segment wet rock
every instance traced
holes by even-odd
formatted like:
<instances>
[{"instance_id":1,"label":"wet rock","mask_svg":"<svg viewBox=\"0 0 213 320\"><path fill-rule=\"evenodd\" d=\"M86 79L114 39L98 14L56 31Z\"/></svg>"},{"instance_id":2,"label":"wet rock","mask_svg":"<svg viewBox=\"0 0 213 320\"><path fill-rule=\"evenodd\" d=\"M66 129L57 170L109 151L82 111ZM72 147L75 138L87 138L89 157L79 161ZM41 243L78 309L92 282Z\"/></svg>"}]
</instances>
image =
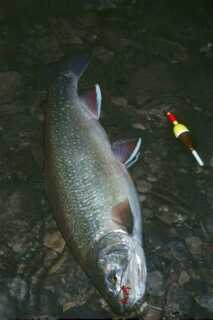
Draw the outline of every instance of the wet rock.
<instances>
[{"instance_id":1,"label":"wet rock","mask_svg":"<svg viewBox=\"0 0 213 320\"><path fill-rule=\"evenodd\" d=\"M16 103L12 102L8 102L10 103L4 103L0 105L0 111L1 115L14 115L24 110L21 107L19 103L15 102ZM14 99L12 98L11 98L12 101ZM10 98L9 96L8 99L11 99Z\"/></svg>"},{"instance_id":2,"label":"wet rock","mask_svg":"<svg viewBox=\"0 0 213 320\"><path fill-rule=\"evenodd\" d=\"M52 43L55 43L55 48L57 49L56 53L57 52L59 47L63 46L78 45L82 45L82 41L81 37L85 35L85 31L76 29L72 24L72 23L73 22L68 19L58 18L52 18L50 22L55 37L60 45L58 47L58 45L54 39ZM82 18L82 23L86 23ZM58 53L62 54L60 52L60 51Z\"/></svg>"},{"instance_id":3,"label":"wet rock","mask_svg":"<svg viewBox=\"0 0 213 320\"><path fill-rule=\"evenodd\" d=\"M135 123L131 126L135 129L142 130L146 130L146 128L143 124L139 123Z\"/></svg>"},{"instance_id":4,"label":"wet rock","mask_svg":"<svg viewBox=\"0 0 213 320\"><path fill-rule=\"evenodd\" d=\"M202 244L202 240L201 242L200 238L193 236L189 237L188 236L185 240L186 244L192 255L199 255L201 254Z\"/></svg>"},{"instance_id":5,"label":"wet rock","mask_svg":"<svg viewBox=\"0 0 213 320\"><path fill-rule=\"evenodd\" d=\"M167 292L167 297L166 295L167 302L165 312L167 319L180 319L184 317L184 315L186 315L190 314L190 311L192 307L192 299L188 292L183 289L178 287L177 283L173 283L169 288ZM178 318L174 318L175 315Z\"/></svg>"},{"instance_id":6,"label":"wet rock","mask_svg":"<svg viewBox=\"0 0 213 320\"><path fill-rule=\"evenodd\" d=\"M76 262L68 250L65 249L64 254L58 254L51 258L49 256L55 251L49 250L45 251L45 256L38 265L36 271L31 280L31 289L29 310L31 317L34 309L38 313L38 304L40 307L40 315L48 314L48 317L55 314L59 315L61 312L69 309L78 308L86 303L89 298L96 292L85 274ZM99 296L98 293L92 300L93 305L98 300Z\"/></svg>"},{"instance_id":7,"label":"wet rock","mask_svg":"<svg viewBox=\"0 0 213 320\"><path fill-rule=\"evenodd\" d=\"M187 272L183 270L180 275L178 281L181 286L182 286L188 282L190 281L190 277L188 273Z\"/></svg>"},{"instance_id":8,"label":"wet rock","mask_svg":"<svg viewBox=\"0 0 213 320\"><path fill-rule=\"evenodd\" d=\"M152 175L149 175L147 178L148 181L151 182L156 182L158 180L156 176Z\"/></svg>"},{"instance_id":9,"label":"wet rock","mask_svg":"<svg viewBox=\"0 0 213 320\"><path fill-rule=\"evenodd\" d=\"M153 210L152 210L148 208L144 208L143 206L143 215L145 219L148 219L153 218L154 214L153 215Z\"/></svg>"},{"instance_id":10,"label":"wet rock","mask_svg":"<svg viewBox=\"0 0 213 320\"><path fill-rule=\"evenodd\" d=\"M104 299L99 299L97 302L97 297L93 295L89 298L87 302L79 306L74 307L63 313L64 314L60 317L63 319L110 319L112 315L111 314L107 305L107 309L106 307L106 302L102 303ZM96 301L95 303L93 302Z\"/></svg>"},{"instance_id":11,"label":"wet rock","mask_svg":"<svg viewBox=\"0 0 213 320\"><path fill-rule=\"evenodd\" d=\"M161 272L157 270L158 271L155 271L148 273L147 284L147 290L151 295L158 296L162 296L164 292L163 291L163 276Z\"/></svg>"},{"instance_id":12,"label":"wet rock","mask_svg":"<svg viewBox=\"0 0 213 320\"><path fill-rule=\"evenodd\" d=\"M65 242L60 232L58 231L54 231L52 232L47 234L44 239L44 245L49 248L59 253L62 253L64 249L65 243Z\"/></svg>"},{"instance_id":13,"label":"wet rock","mask_svg":"<svg viewBox=\"0 0 213 320\"><path fill-rule=\"evenodd\" d=\"M150 95L150 88L152 88L152 92L155 92L155 94L161 94L164 92L172 91L176 90L174 80L172 74L163 61L162 63L158 61L157 63L142 65L138 68L132 76L131 81L131 88L135 95L135 96L139 95L148 96ZM158 108L152 108L151 110L156 116L160 109ZM162 112L160 112L160 119L163 119L163 121L167 121L162 116ZM164 108L168 110L168 106L164 105L163 109ZM155 103L159 105L159 100ZM158 123L159 126L159 120Z\"/></svg>"},{"instance_id":14,"label":"wet rock","mask_svg":"<svg viewBox=\"0 0 213 320\"><path fill-rule=\"evenodd\" d=\"M40 60L41 61L44 63L50 63L58 60L63 57L64 54L60 47L58 42L56 38L55 37L51 35L52 36L45 36L43 37L38 39L36 43L36 47L35 50L36 50Z\"/></svg>"},{"instance_id":15,"label":"wet rock","mask_svg":"<svg viewBox=\"0 0 213 320\"><path fill-rule=\"evenodd\" d=\"M114 55L114 52L113 52L102 47L99 47L94 50L94 56L102 62L106 64L110 62L112 59Z\"/></svg>"},{"instance_id":16,"label":"wet rock","mask_svg":"<svg viewBox=\"0 0 213 320\"><path fill-rule=\"evenodd\" d=\"M15 98L16 97L21 86L21 75L18 73L14 71L9 71L7 72L1 72L0 75L0 84L1 82L0 91L0 104L5 103L12 102ZM0 110L1 112L1 108Z\"/></svg>"},{"instance_id":17,"label":"wet rock","mask_svg":"<svg viewBox=\"0 0 213 320\"><path fill-rule=\"evenodd\" d=\"M145 320L160 320L162 316L162 311L158 310L155 310L151 309L147 311L143 318Z\"/></svg>"},{"instance_id":18,"label":"wet rock","mask_svg":"<svg viewBox=\"0 0 213 320\"><path fill-rule=\"evenodd\" d=\"M134 166L133 168L132 166L132 171L131 173L133 180L137 182L137 180L143 179L142 178L142 171L140 167L141 166Z\"/></svg>"},{"instance_id":19,"label":"wet rock","mask_svg":"<svg viewBox=\"0 0 213 320\"><path fill-rule=\"evenodd\" d=\"M33 158L41 170L42 169L44 168L44 149L42 145L40 144L42 143L34 142L32 140L31 146L30 144L31 151Z\"/></svg>"},{"instance_id":20,"label":"wet rock","mask_svg":"<svg viewBox=\"0 0 213 320\"><path fill-rule=\"evenodd\" d=\"M15 319L16 317L16 309L14 304L14 300L10 297L6 289L4 288L0 285L0 319L4 320L8 320Z\"/></svg>"},{"instance_id":21,"label":"wet rock","mask_svg":"<svg viewBox=\"0 0 213 320\"><path fill-rule=\"evenodd\" d=\"M47 288L49 289L41 290L39 297L37 299L39 302L40 310L36 310L36 307L34 313L35 314L38 316L38 320L43 319L49 319L50 316L50 319L55 319L54 315L60 314L61 310L57 302L57 297L54 291L51 290L51 288ZM29 314L32 314L32 310L31 313Z\"/></svg>"},{"instance_id":22,"label":"wet rock","mask_svg":"<svg viewBox=\"0 0 213 320\"><path fill-rule=\"evenodd\" d=\"M205 217L204 220L204 225L207 232L207 237L210 237L208 238L213 240L213 217L211 213Z\"/></svg>"},{"instance_id":23,"label":"wet rock","mask_svg":"<svg viewBox=\"0 0 213 320\"><path fill-rule=\"evenodd\" d=\"M172 211L167 205L163 205L159 207L159 211L158 218L164 223L169 224L167 225L172 225L174 223L180 224L184 222L186 219L186 218L176 212Z\"/></svg>"},{"instance_id":24,"label":"wet rock","mask_svg":"<svg viewBox=\"0 0 213 320\"><path fill-rule=\"evenodd\" d=\"M37 35L37 39L30 38L28 39L28 43L24 44L26 47L25 51L26 50L28 51L28 55L30 56L39 63L45 63L45 64L57 61L64 56L64 54L60 47L59 42L55 36L53 34L47 35L44 33L41 37L41 34L40 36L41 30L38 37Z\"/></svg>"},{"instance_id":25,"label":"wet rock","mask_svg":"<svg viewBox=\"0 0 213 320\"><path fill-rule=\"evenodd\" d=\"M60 290L60 292L58 297L59 305L60 303L62 309L65 311L71 308L83 305L88 301L94 293L95 291L94 287L91 284L83 274L81 268L80 271L80 275L82 275L82 280L81 280L73 275L70 277L65 276L69 283L67 286L67 290ZM97 300L97 295L96 298Z\"/></svg>"},{"instance_id":26,"label":"wet rock","mask_svg":"<svg viewBox=\"0 0 213 320\"><path fill-rule=\"evenodd\" d=\"M139 196L139 200L142 204L145 200L146 202L147 197L143 194L140 194Z\"/></svg>"},{"instance_id":27,"label":"wet rock","mask_svg":"<svg viewBox=\"0 0 213 320\"><path fill-rule=\"evenodd\" d=\"M149 45L149 50L153 51L153 54L156 54L164 59L169 60L167 61L174 64L183 62L188 59L188 54L186 48L184 47L180 44L176 42L170 41L168 39L152 37L153 38L150 38L147 44L148 47Z\"/></svg>"},{"instance_id":28,"label":"wet rock","mask_svg":"<svg viewBox=\"0 0 213 320\"><path fill-rule=\"evenodd\" d=\"M209 187L208 187L206 192L207 198L207 200L212 208L213 208L213 188Z\"/></svg>"},{"instance_id":29,"label":"wet rock","mask_svg":"<svg viewBox=\"0 0 213 320\"><path fill-rule=\"evenodd\" d=\"M149 192L151 190L152 186L153 185L149 182L144 180L140 180L138 181L137 182L137 187L138 191L142 193L142 194L145 193Z\"/></svg>"},{"instance_id":30,"label":"wet rock","mask_svg":"<svg viewBox=\"0 0 213 320\"><path fill-rule=\"evenodd\" d=\"M167 205L162 205L164 206L159 207L159 213L158 218L163 222L170 225L173 224L174 220L174 213L172 212L171 211Z\"/></svg>"},{"instance_id":31,"label":"wet rock","mask_svg":"<svg viewBox=\"0 0 213 320\"><path fill-rule=\"evenodd\" d=\"M154 175L158 175L159 178L161 174L161 159L157 158L159 157L157 156L156 156L153 162L153 159L149 159L149 157L144 157L147 163L148 162L149 164L149 168L150 172Z\"/></svg>"},{"instance_id":32,"label":"wet rock","mask_svg":"<svg viewBox=\"0 0 213 320\"><path fill-rule=\"evenodd\" d=\"M201 295L205 294L205 293L208 288L207 283L204 281L205 280L200 278L199 274L195 274L194 272L191 282L190 280L190 286L194 292L198 292L203 294Z\"/></svg>"},{"instance_id":33,"label":"wet rock","mask_svg":"<svg viewBox=\"0 0 213 320\"><path fill-rule=\"evenodd\" d=\"M177 261L182 261L187 258L187 251L183 241L181 240L173 240L168 243L168 247L171 251L171 252L175 259L179 260Z\"/></svg>"},{"instance_id":34,"label":"wet rock","mask_svg":"<svg viewBox=\"0 0 213 320\"><path fill-rule=\"evenodd\" d=\"M10 295L16 299L20 302L24 301L25 298L27 293L27 285L26 281L19 276L17 276L11 281L8 287L9 287L9 291Z\"/></svg>"},{"instance_id":35,"label":"wet rock","mask_svg":"<svg viewBox=\"0 0 213 320\"><path fill-rule=\"evenodd\" d=\"M75 307L75 303L72 302L72 301L68 301L64 303L63 308L63 312L65 312L70 309L74 307Z\"/></svg>"},{"instance_id":36,"label":"wet rock","mask_svg":"<svg viewBox=\"0 0 213 320\"><path fill-rule=\"evenodd\" d=\"M100 10L113 9L120 5L124 4L133 5L135 2L135 0L130 0L126 1L122 0L86 0L81 0L82 6L83 4L84 9L88 10L93 9Z\"/></svg>"},{"instance_id":37,"label":"wet rock","mask_svg":"<svg viewBox=\"0 0 213 320\"><path fill-rule=\"evenodd\" d=\"M207 44L203 45L200 49L200 53L202 53L206 54L210 52L211 50L212 52L213 47L213 43L209 42Z\"/></svg>"},{"instance_id":38,"label":"wet rock","mask_svg":"<svg viewBox=\"0 0 213 320\"><path fill-rule=\"evenodd\" d=\"M196 302L202 307L206 309L209 312L213 314L213 293L209 293L211 294L206 294L195 298Z\"/></svg>"},{"instance_id":39,"label":"wet rock","mask_svg":"<svg viewBox=\"0 0 213 320\"><path fill-rule=\"evenodd\" d=\"M213 166L213 158L212 156L209 162L209 164L212 168Z\"/></svg>"},{"instance_id":40,"label":"wet rock","mask_svg":"<svg viewBox=\"0 0 213 320\"><path fill-rule=\"evenodd\" d=\"M58 272L59 272L62 267L64 263L66 258L65 255L61 255L58 259L55 260L49 268L48 272L50 273L48 274L52 274Z\"/></svg>"},{"instance_id":41,"label":"wet rock","mask_svg":"<svg viewBox=\"0 0 213 320\"><path fill-rule=\"evenodd\" d=\"M48 249L44 248L45 252L42 263L42 267L44 267L46 271L47 269L50 274L52 272L50 271L52 267L52 265L54 270L54 265L57 265L57 263L60 259L61 255L63 256L63 254L59 254L55 251ZM57 269L57 266L56 267Z\"/></svg>"},{"instance_id":42,"label":"wet rock","mask_svg":"<svg viewBox=\"0 0 213 320\"><path fill-rule=\"evenodd\" d=\"M128 102L126 98L124 97L112 97L111 102L112 100L112 104L119 107L126 108L128 106Z\"/></svg>"},{"instance_id":43,"label":"wet rock","mask_svg":"<svg viewBox=\"0 0 213 320\"><path fill-rule=\"evenodd\" d=\"M140 95L140 94L136 96L136 102L138 106L142 106L149 103L152 99L152 97L148 95ZM140 109L139 111L138 109L138 114L142 114L143 116L144 112L144 111Z\"/></svg>"}]
</instances>

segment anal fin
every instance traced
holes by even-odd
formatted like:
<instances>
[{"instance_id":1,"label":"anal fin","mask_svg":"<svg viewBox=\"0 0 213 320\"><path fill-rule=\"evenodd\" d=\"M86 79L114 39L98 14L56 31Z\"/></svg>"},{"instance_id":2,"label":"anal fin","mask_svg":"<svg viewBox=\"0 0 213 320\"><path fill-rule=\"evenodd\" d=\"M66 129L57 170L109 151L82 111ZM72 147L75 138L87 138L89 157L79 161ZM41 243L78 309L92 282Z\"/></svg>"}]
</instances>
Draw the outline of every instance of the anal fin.
<instances>
[{"instance_id":1,"label":"anal fin","mask_svg":"<svg viewBox=\"0 0 213 320\"><path fill-rule=\"evenodd\" d=\"M134 139L124 140L118 141L112 144L112 149L115 155L119 160L120 161L125 164L127 168L131 167L139 158L140 154L141 140L142 142L141 138L137 138L139 139Z\"/></svg>"}]
</instances>

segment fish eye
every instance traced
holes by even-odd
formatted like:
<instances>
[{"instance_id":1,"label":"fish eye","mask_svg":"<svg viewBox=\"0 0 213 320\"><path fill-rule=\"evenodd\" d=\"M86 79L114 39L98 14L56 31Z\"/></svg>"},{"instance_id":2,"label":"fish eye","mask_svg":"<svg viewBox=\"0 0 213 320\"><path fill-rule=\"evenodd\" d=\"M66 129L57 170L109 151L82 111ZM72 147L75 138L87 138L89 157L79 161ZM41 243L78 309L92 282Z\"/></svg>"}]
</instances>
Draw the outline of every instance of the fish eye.
<instances>
[{"instance_id":1,"label":"fish eye","mask_svg":"<svg viewBox=\"0 0 213 320\"><path fill-rule=\"evenodd\" d=\"M110 272L108 279L108 280L114 284L116 283L118 279L117 278L116 273L117 272L114 271Z\"/></svg>"},{"instance_id":2,"label":"fish eye","mask_svg":"<svg viewBox=\"0 0 213 320\"><path fill-rule=\"evenodd\" d=\"M116 283L117 281L117 276L114 274L112 278L114 280L112 281Z\"/></svg>"}]
</instances>

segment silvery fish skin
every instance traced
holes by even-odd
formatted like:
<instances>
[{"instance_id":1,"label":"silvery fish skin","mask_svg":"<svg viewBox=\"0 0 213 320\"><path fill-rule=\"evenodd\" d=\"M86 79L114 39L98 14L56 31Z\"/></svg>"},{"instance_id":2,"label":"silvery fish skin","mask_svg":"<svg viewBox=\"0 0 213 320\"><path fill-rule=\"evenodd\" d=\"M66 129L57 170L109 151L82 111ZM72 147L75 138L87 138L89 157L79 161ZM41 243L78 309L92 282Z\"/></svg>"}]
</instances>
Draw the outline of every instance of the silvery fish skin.
<instances>
[{"instance_id":1,"label":"silvery fish skin","mask_svg":"<svg viewBox=\"0 0 213 320\"><path fill-rule=\"evenodd\" d=\"M124 164L116 158L105 132L78 94L78 79L85 66L78 72L71 64L59 73L50 91L46 121L46 146L45 165L47 192L52 207L55 220L64 237L67 244L75 258L89 277L102 296L108 303L113 313L122 314L132 311L143 298L145 290L146 278L146 263L142 245L141 212L136 190ZM130 209L133 221L132 233L122 223L113 218L113 215L125 215L126 207ZM127 298L123 288L129 289Z\"/></svg>"}]
</instances>

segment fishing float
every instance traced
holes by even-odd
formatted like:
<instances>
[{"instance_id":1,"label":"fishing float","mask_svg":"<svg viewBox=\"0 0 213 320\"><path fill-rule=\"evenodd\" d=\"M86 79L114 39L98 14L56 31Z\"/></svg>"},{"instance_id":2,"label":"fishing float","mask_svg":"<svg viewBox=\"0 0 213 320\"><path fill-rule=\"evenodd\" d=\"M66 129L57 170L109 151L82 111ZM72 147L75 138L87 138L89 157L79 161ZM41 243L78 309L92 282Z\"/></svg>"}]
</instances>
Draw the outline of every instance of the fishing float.
<instances>
[{"instance_id":1,"label":"fishing float","mask_svg":"<svg viewBox=\"0 0 213 320\"><path fill-rule=\"evenodd\" d=\"M190 132L188 128L184 125L178 122L176 116L171 112L167 112L167 114L166 114L168 119L173 125L173 132L176 138L177 138L189 149L199 165L204 167L204 163L198 153L194 146L192 141Z\"/></svg>"}]
</instances>

